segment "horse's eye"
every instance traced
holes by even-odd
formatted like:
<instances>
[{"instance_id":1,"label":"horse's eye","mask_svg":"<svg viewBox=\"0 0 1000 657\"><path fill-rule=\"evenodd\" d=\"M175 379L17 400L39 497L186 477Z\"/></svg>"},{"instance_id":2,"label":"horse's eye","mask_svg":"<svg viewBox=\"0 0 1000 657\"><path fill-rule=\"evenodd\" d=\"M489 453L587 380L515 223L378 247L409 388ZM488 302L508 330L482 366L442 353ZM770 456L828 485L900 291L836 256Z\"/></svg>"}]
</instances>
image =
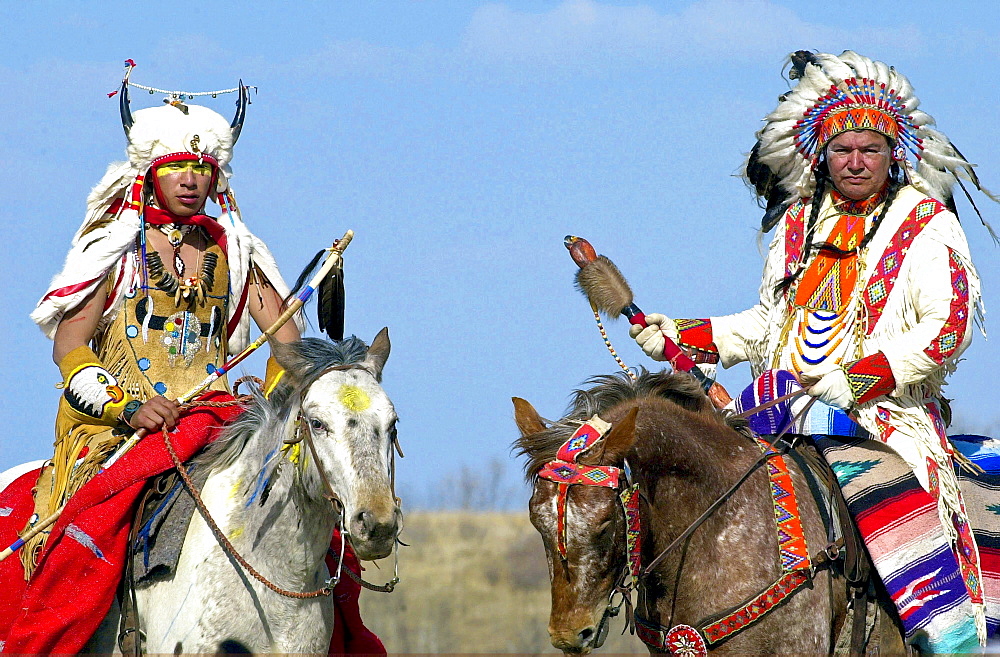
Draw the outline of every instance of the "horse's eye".
<instances>
[{"instance_id":1,"label":"horse's eye","mask_svg":"<svg viewBox=\"0 0 1000 657\"><path fill-rule=\"evenodd\" d=\"M325 424L321 420L313 418L309 422L311 429L315 431L326 431L327 429Z\"/></svg>"}]
</instances>

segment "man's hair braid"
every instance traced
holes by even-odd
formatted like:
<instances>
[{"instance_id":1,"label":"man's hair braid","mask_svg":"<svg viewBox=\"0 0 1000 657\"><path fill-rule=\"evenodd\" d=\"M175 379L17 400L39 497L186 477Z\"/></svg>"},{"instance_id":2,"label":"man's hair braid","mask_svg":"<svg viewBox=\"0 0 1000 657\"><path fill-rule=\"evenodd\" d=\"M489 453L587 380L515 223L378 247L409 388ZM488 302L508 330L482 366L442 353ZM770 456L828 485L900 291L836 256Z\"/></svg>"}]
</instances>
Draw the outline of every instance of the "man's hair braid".
<instances>
[{"instance_id":1,"label":"man's hair braid","mask_svg":"<svg viewBox=\"0 0 1000 657\"><path fill-rule=\"evenodd\" d=\"M803 257L807 258L812 247L813 234L828 183L828 168L824 157L814 170L815 190L811 200L811 210L805 232L805 239L802 252ZM804 268L799 266L795 271L788 274L775 286L775 296L779 297L790 288Z\"/></svg>"},{"instance_id":2,"label":"man's hair braid","mask_svg":"<svg viewBox=\"0 0 1000 657\"><path fill-rule=\"evenodd\" d=\"M809 218L805 231L805 237L802 253L804 259L808 261L813 242L815 228L824 196L830 184L827 164L824 157L814 170L815 182L815 192L812 198ZM888 212L898 193L907 183L899 165L894 162L891 166L889 174L887 191L882 210L873 218L873 222L857 249L859 251L867 246L873 238L884 217ZM791 287L805 267L799 267L793 272L785 276L775 287L775 296L779 297Z\"/></svg>"}]
</instances>

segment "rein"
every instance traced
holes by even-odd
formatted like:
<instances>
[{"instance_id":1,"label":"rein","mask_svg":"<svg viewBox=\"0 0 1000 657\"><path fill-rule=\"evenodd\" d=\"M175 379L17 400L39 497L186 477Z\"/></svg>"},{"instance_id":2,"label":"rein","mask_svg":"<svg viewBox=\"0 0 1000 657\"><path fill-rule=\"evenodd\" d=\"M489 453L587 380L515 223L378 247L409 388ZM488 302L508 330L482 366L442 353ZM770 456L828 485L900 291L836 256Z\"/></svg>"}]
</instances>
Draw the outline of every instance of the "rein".
<instances>
[{"instance_id":1,"label":"rein","mask_svg":"<svg viewBox=\"0 0 1000 657\"><path fill-rule=\"evenodd\" d=\"M648 576L664 557L684 541L749 479L750 475L772 458L778 459L777 464L768 467L779 537L784 533L789 539L789 543L778 542L782 573L777 580L741 604L706 618L692 626L683 624L668 628L636 616L635 621L638 636L647 645L676 654L695 655L707 655L708 648L718 645L757 622L770 611L810 582L821 568L828 567L841 556L847 540L842 537L832 541L818 552L810 556L806 551L805 540L800 528L794 533L791 526L782 527L782 522L798 523L797 512L788 506L796 506L794 490L789 472L785 469L783 456L794 447L798 437L774 449L781 439L811 407L816 400L812 399L793 418L789 425L770 442L756 439L764 452L737 481L644 569L642 577ZM751 409L740 416L747 417L779 402L800 395L801 390ZM779 497L792 501L779 506ZM780 476L788 477L781 483Z\"/></svg>"},{"instance_id":2,"label":"rein","mask_svg":"<svg viewBox=\"0 0 1000 657\"><path fill-rule=\"evenodd\" d=\"M193 499L204 520L223 549L248 573L255 579L274 592L286 597L298 599L308 599L331 595L340 578L339 565L336 577L328 580L323 588L308 592L296 592L281 588L270 581L250 565L238 552L215 522L203 501L187 470L182 463L169 439L168 431L164 427L161 432L165 445L185 487ZM182 410L197 406L208 406L219 407L240 404L251 398L248 394L230 402L212 402L188 403L181 406ZM241 379L233 386L238 388ZM342 551L345 543L342 540Z\"/></svg>"},{"instance_id":3,"label":"rein","mask_svg":"<svg viewBox=\"0 0 1000 657\"><path fill-rule=\"evenodd\" d=\"M669 545L656 556L643 570L640 577L646 578L662 560L679 545L688 538L723 504L746 482L753 473L772 457L780 456L788 451L794 444L794 439L792 443L787 443L780 452L768 450L757 459L737 480L728 490L721 495ZM814 397L796 414L791 423L768 444L769 449L775 445L784 437L799 418L806 414L816 400ZM745 418L772 406L781 401L799 395L801 391L796 392L776 399L749 410L738 416Z\"/></svg>"}]
</instances>

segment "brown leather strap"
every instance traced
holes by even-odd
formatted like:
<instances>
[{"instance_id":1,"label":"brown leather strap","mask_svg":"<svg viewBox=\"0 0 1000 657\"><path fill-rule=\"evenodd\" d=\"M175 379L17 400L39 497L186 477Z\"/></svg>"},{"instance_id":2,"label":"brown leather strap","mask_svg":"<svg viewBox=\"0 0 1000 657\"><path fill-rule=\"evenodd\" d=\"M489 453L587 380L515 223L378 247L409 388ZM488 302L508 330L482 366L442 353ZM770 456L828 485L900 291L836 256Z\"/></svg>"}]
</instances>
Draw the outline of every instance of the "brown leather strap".
<instances>
[{"instance_id":1,"label":"brown leather strap","mask_svg":"<svg viewBox=\"0 0 1000 657\"><path fill-rule=\"evenodd\" d=\"M644 568L640 575L640 579L647 577L664 558L680 544L688 538L724 503L742 486L751 475L755 472L772 456L781 454L777 452L770 454L766 452L756 460L730 488L718 498L691 524ZM780 433L768 444L772 449L796 422L799 418L807 413L816 399L809 400L806 405L793 419L791 425ZM788 452L786 447L781 453Z\"/></svg>"},{"instance_id":2,"label":"brown leather strap","mask_svg":"<svg viewBox=\"0 0 1000 657\"><path fill-rule=\"evenodd\" d=\"M798 397L806 393L806 389L801 389L783 395L740 413L736 417L745 419L785 401Z\"/></svg>"},{"instance_id":3,"label":"brown leather strap","mask_svg":"<svg viewBox=\"0 0 1000 657\"><path fill-rule=\"evenodd\" d=\"M156 484L159 478L155 478L147 485L144 491L140 502L136 509L132 525L129 532L125 561L125 571L119 587L119 601L120 611L118 645L122 655L130 657L137 657L142 654L143 635L139 626L134 574L133 555L135 543L142 524L142 516L149 500L156 493Z\"/></svg>"},{"instance_id":4,"label":"brown leather strap","mask_svg":"<svg viewBox=\"0 0 1000 657\"><path fill-rule=\"evenodd\" d=\"M849 586L849 593L852 597L851 603L853 607L850 650L851 655L864 656L868 642L867 631L867 610L869 602L867 581L863 587Z\"/></svg>"}]
</instances>

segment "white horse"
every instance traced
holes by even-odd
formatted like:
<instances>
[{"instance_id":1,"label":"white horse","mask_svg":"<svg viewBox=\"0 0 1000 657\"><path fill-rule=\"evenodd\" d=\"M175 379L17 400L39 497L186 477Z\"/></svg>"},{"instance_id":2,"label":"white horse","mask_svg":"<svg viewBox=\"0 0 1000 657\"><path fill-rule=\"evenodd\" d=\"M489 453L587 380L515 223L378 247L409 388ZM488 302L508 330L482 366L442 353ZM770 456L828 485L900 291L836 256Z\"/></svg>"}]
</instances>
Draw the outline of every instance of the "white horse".
<instances>
[{"instance_id":1,"label":"white horse","mask_svg":"<svg viewBox=\"0 0 1000 657\"><path fill-rule=\"evenodd\" d=\"M324 562L341 511L327 496L331 487L343 507L343 526L361 560L383 559L392 552L401 523L401 513L392 490L392 454L397 416L392 404L380 385L382 369L391 349L387 329L381 331L368 349L357 337L334 343L312 338L291 345L271 347L287 374L268 399L259 397L195 463L209 470L202 497L211 516L245 560L278 587L298 593L322 589L332 578ZM328 595L305 599L284 597L253 578L222 548L197 510L189 525L173 576L136 587L138 624L147 653L210 653L240 651L258 653L327 653L334 624L333 599ZM91 652L115 652L119 612L114 608L89 646Z\"/></svg>"}]
</instances>

